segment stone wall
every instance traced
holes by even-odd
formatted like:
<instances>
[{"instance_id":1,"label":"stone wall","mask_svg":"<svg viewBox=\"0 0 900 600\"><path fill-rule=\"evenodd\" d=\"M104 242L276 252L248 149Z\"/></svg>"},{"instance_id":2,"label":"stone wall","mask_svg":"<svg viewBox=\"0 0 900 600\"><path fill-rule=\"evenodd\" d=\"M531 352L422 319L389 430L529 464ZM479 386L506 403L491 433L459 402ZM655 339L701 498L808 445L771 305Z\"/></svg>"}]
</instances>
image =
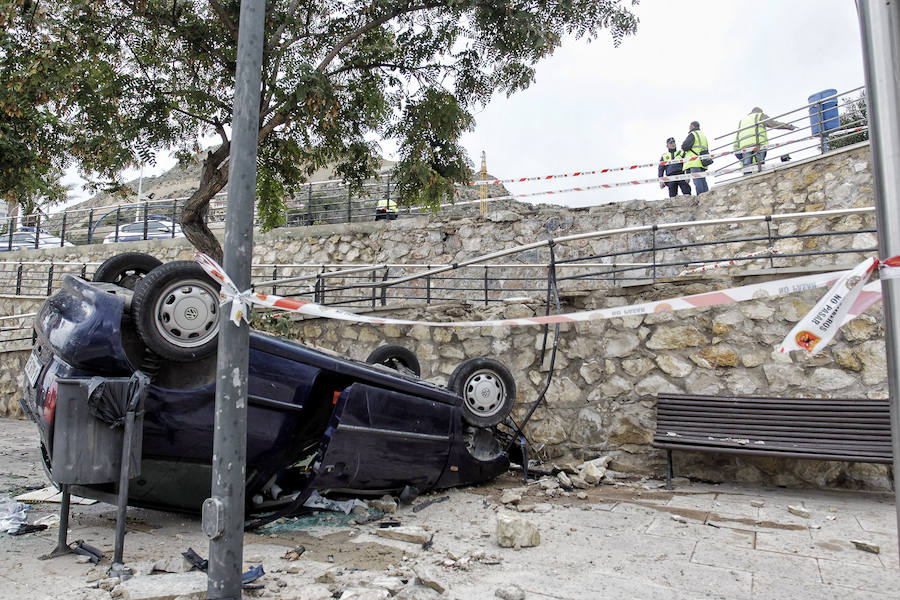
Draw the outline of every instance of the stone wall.
<instances>
[{"instance_id":1,"label":"stone wall","mask_svg":"<svg viewBox=\"0 0 900 600\"><path fill-rule=\"evenodd\" d=\"M650 446L655 420L655 394L662 391L712 394L881 398L887 395L882 317L879 305L844 327L828 350L813 358L776 354L772 350L821 294L822 290L725 306L565 325L561 329L552 385L529 427L528 436L544 458L559 460L614 454L613 468L629 472L661 475L665 456ZM465 215L272 231L256 238L254 257L256 263L403 262L444 263L457 261L492 250L573 233L630 226L724 217L868 206L873 202L867 144L721 186L708 195L572 209L505 204L492 207L486 218ZM541 359L543 332L536 328L440 328L354 325L317 319L300 320L276 319L278 333L362 360L381 343L400 343L417 352L426 378L442 384L462 359L484 355L496 357L512 368L518 388L516 414L521 417L542 388L548 374L548 358ZM683 453L676 454L678 473L710 480L745 480L778 484L889 488L891 471L885 466ZM563 286L564 311L615 306L724 288L780 275L760 270L758 277L727 277L725 273L691 279L622 287L603 282ZM461 320L539 315L546 309L539 300L519 299L486 307L463 302L387 307L378 313L428 320ZM165 260L190 257L191 250L182 240L160 242L57 249L42 252L56 260L100 260L120 250L147 250ZM679 240L712 240L751 234L759 225L723 224L718 228L657 232L674 258ZM562 257L646 247L646 232L586 241L558 248ZM872 217L856 215L829 220L799 220L773 225L783 234L803 231L812 234L865 227ZM0 371L0 413L19 414L9 394L9 383L18 376L25 357L6 353ZM847 265L863 253L784 259L782 266L826 267L835 263ZM834 242L841 248L858 251L876 244L873 234L861 233ZM814 249L823 236L812 235L783 243L784 252ZM538 251L509 260L545 260ZM738 243L730 250L737 253L759 244Z\"/></svg>"}]
</instances>

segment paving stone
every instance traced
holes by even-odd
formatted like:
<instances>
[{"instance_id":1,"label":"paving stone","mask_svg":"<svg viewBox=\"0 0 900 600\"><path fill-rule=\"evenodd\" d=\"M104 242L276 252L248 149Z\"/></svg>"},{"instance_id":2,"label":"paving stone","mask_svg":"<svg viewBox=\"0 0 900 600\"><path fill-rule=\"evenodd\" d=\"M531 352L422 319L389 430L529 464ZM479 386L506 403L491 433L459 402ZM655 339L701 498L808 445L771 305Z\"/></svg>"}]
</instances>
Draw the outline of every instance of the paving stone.
<instances>
[{"instance_id":1,"label":"paving stone","mask_svg":"<svg viewBox=\"0 0 900 600\"><path fill-rule=\"evenodd\" d=\"M817 561L813 558L751 548L739 548L734 546L712 541L699 540L691 558L691 562L755 573L763 572L774 578L792 578L799 582L821 583Z\"/></svg>"},{"instance_id":2,"label":"paving stone","mask_svg":"<svg viewBox=\"0 0 900 600\"><path fill-rule=\"evenodd\" d=\"M873 567L861 565L855 565L852 569L848 569L843 561L835 561L819 559L818 563L822 577L824 583L860 590L882 594L893 594L895 598L900 586L900 579L896 571L888 570L881 567Z\"/></svg>"},{"instance_id":3,"label":"paving stone","mask_svg":"<svg viewBox=\"0 0 900 600\"><path fill-rule=\"evenodd\" d=\"M180 597L186 600L202 600L206 598L208 579L207 574L202 572L192 572L188 573L167 573L156 575L134 577L121 583L117 588L121 593L122 600L173 600Z\"/></svg>"}]
</instances>

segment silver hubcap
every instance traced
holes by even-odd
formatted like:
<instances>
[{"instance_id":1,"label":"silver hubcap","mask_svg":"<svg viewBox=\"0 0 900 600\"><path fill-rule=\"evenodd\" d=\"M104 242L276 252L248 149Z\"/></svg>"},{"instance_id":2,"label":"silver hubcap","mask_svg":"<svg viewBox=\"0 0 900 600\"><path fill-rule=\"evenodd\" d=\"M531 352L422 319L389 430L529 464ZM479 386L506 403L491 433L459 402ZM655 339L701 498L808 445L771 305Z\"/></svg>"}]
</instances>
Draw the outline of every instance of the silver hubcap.
<instances>
[{"instance_id":1,"label":"silver hubcap","mask_svg":"<svg viewBox=\"0 0 900 600\"><path fill-rule=\"evenodd\" d=\"M166 340L179 347L195 347L203 345L218 333L218 294L212 286L205 282L193 279L174 283L165 289L157 301L155 309L157 330Z\"/></svg>"},{"instance_id":2,"label":"silver hubcap","mask_svg":"<svg viewBox=\"0 0 900 600\"><path fill-rule=\"evenodd\" d=\"M463 394L465 402L474 413L485 417L494 415L502 408L506 393L504 384L494 372L487 370L481 370L471 375L466 381Z\"/></svg>"}]
</instances>

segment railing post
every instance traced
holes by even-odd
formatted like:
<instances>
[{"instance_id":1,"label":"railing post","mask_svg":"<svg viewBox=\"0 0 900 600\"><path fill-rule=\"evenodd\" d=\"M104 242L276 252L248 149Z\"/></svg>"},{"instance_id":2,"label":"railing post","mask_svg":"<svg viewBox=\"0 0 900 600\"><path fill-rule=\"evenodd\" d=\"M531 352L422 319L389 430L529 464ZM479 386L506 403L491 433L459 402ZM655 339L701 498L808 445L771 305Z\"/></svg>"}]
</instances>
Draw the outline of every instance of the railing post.
<instances>
[{"instance_id":1,"label":"railing post","mask_svg":"<svg viewBox=\"0 0 900 600\"><path fill-rule=\"evenodd\" d=\"M118 243L119 237L119 225L121 209L121 205L117 206L116 213L116 219L115 228L114 241Z\"/></svg>"},{"instance_id":2,"label":"railing post","mask_svg":"<svg viewBox=\"0 0 900 600\"><path fill-rule=\"evenodd\" d=\"M352 208L351 191L351 187L349 183L347 185L347 193L348 191L347 198L347 223L352 222Z\"/></svg>"},{"instance_id":3,"label":"railing post","mask_svg":"<svg viewBox=\"0 0 900 600\"><path fill-rule=\"evenodd\" d=\"M20 262L17 269L16 284L16 295L21 295L22 282L23 266Z\"/></svg>"},{"instance_id":4,"label":"railing post","mask_svg":"<svg viewBox=\"0 0 900 600\"><path fill-rule=\"evenodd\" d=\"M376 288L374 284L377 280L376 270L373 269L371 272L371 279L373 283L371 290L371 298L372 308L376 308Z\"/></svg>"},{"instance_id":5,"label":"railing post","mask_svg":"<svg viewBox=\"0 0 900 600\"><path fill-rule=\"evenodd\" d=\"M60 247L63 247L65 242L66 229L67 221L67 216L68 212L67 210L63 212L62 219L60 238L61 238L60 243Z\"/></svg>"},{"instance_id":6,"label":"railing post","mask_svg":"<svg viewBox=\"0 0 900 600\"><path fill-rule=\"evenodd\" d=\"M312 213L312 183L309 183L308 188L307 211L307 224L308 226L313 224Z\"/></svg>"},{"instance_id":7,"label":"railing post","mask_svg":"<svg viewBox=\"0 0 900 600\"><path fill-rule=\"evenodd\" d=\"M431 303L431 276L427 274L426 279L426 303L429 304ZM425 268L430 271L432 267L429 265Z\"/></svg>"},{"instance_id":8,"label":"railing post","mask_svg":"<svg viewBox=\"0 0 900 600\"><path fill-rule=\"evenodd\" d=\"M149 203L145 201L144 208L144 216L143 235L143 239L146 240L148 239L148 227L149 207ZM174 226L173 229L174 232Z\"/></svg>"},{"instance_id":9,"label":"railing post","mask_svg":"<svg viewBox=\"0 0 900 600\"><path fill-rule=\"evenodd\" d=\"M278 269L277 265L273 267L272 279L273 281L277 280L278 276ZM272 293L273 295L277 295L277 286L273 284L272 289Z\"/></svg>"},{"instance_id":10,"label":"railing post","mask_svg":"<svg viewBox=\"0 0 900 600\"><path fill-rule=\"evenodd\" d=\"M380 299L382 307L386 305L386 298L387 286L381 287L381 297ZM386 267L384 276L382 281L387 281L389 277L389 271L390 267Z\"/></svg>"},{"instance_id":11,"label":"railing post","mask_svg":"<svg viewBox=\"0 0 900 600\"><path fill-rule=\"evenodd\" d=\"M12 250L12 244L14 229L14 225L15 217L10 217L9 222L7 234L8 236L8 246L7 250L10 251Z\"/></svg>"},{"instance_id":12,"label":"railing post","mask_svg":"<svg viewBox=\"0 0 900 600\"><path fill-rule=\"evenodd\" d=\"M47 291L46 295L49 296L52 294L52 288L54 269L54 263L51 261L48 271L47 287Z\"/></svg>"},{"instance_id":13,"label":"railing post","mask_svg":"<svg viewBox=\"0 0 900 600\"><path fill-rule=\"evenodd\" d=\"M87 267L86 263L82 263L81 273L81 277L82 279L86 279Z\"/></svg>"},{"instance_id":14,"label":"railing post","mask_svg":"<svg viewBox=\"0 0 900 600\"><path fill-rule=\"evenodd\" d=\"M177 199L173 199L172 206L172 212L171 217L172 225L171 238L174 238L175 234L175 227L177 216Z\"/></svg>"},{"instance_id":15,"label":"railing post","mask_svg":"<svg viewBox=\"0 0 900 600\"><path fill-rule=\"evenodd\" d=\"M484 300L485 306L488 306L488 300L489 302L488 293L488 266L484 265L484 275L483 279L484 283Z\"/></svg>"},{"instance_id":16,"label":"railing post","mask_svg":"<svg viewBox=\"0 0 900 600\"><path fill-rule=\"evenodd\" d=\"M656 273L657 253L656 233L658 228L657 223L652 226L652 280L655 281L657 272Z\"/></svg>"},{"instance_id":17,"label":"railing post","mask_svg":"<svg viewBox=\"0 0 900 600\"><path fill-rule=\"evenodd\" d=\"M769 251L769 257L770 267L774 269L774 261L772 251L774 247L774 243L772 237L772 228L771 230L772 215L766 215L767 235Z\"/></svg>"},{"instance_id":18,"label":"railing post","mask_svg":"<svg viewBox=\"0 0 900 600\"><path fill-rule=\"evenodd\" d=\"M41 226L40 217L42 216L37 212L35 220L35 240L34 247L35 249L39 248L40 230L40 224Z\"/></svg>"},{"instance_id":19,"label":"railing post","mask_svg":"<svg viewBox=\"0 0 900 600\"><path fill-rule=\"evenodd\" d=\"M94 210L92 207L89 211L88 227L87 244L91 244L93 236L93 222Z\"/></svg>"}]
</instances>

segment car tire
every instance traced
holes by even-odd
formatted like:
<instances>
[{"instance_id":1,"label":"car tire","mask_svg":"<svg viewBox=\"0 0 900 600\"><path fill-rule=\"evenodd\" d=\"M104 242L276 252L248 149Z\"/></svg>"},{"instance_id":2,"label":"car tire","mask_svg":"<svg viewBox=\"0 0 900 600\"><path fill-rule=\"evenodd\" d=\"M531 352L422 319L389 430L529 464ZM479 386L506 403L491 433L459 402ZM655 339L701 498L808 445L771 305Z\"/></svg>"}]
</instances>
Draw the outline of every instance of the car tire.
<instances>
[{"instance_id":1,"label":"car tire","mask_svg":"<svg viewBox=\"0 0 900 600\"><path fill-rule=\"evenodd\" d=\"M148 348L163 358L180 362L195 360L209 355L216 351L219 326L219 284L210 278L198 264L192 261L173 261L155 268L137 283L132 301L132 316L141 339Z\"/></svg>"},{"instance_id":2,"label":"car tire","mask_svg":"<svg viewBox=\"0 0 900 600\"><path fill-rule=\"evenodd\" d=\"M151 271L162 264L160 260L148 254L137 252L126 252L114 256L104 261L93 274L92 281L113 283L130 290L134 290L138 282Z\"/></svg>"},{"instance_id":3,"label":"car tire","mask_svg":"<svg viewBox=\"0 0 900 600\"><path fill-rule=\"evenodd\" d=\"M410 350L402 346L393 344L388 344L375 349L367 358L365 362L369 364L380 364L399 371L413 374L420 377L421 371L420 364L414 353Z\"/></svg>"},{"instance_id":4,"label":"car tire","mask_svg":"<svg viewBox=\"0 0 900 600\"><path fill-rule=\"evenodd\" d=\"M457 366L450 376L446 387L463 397L463 405L462 417L465 422L476 427L491 427L502 423L511 411L516 395L516 386L511 371L500 362L494 359L481 357L465 360Z\"/></svg>"}]
</instances>

